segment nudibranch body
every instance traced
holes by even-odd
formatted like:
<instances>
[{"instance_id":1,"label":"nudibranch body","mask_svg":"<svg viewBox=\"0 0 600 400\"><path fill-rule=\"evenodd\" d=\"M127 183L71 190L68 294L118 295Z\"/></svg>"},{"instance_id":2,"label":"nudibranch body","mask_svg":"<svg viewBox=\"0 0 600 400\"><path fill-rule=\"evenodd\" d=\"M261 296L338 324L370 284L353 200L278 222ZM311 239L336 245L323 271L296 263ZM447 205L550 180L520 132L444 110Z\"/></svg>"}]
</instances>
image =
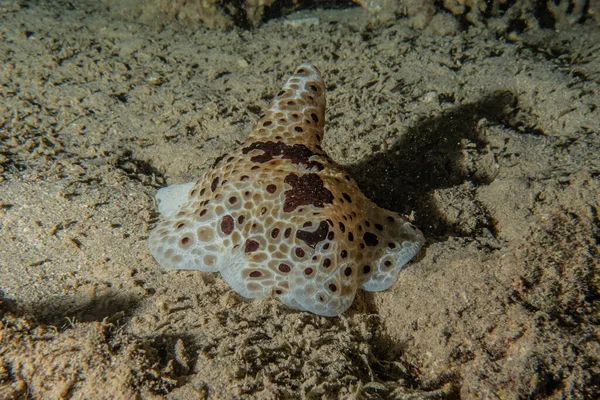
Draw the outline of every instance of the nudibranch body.
<instances>
[{"instance_id":1,"label":"nudibranch body","mask_svg":"<svg viewBox=\"0 0 600 400\"><path fill-rule=\"evenodd\" d=\"M349 309L359 286L368 291L381 291L390 287L397 279L399 271L420 249L424 241L422 233L396 213L380 208L364 196L353 179L323 151L320 145L323 138L325 117L325 87L320 72L311 64L301 64L275 98L271 106L238 150L218 157L202 178L190 184L175 185L159 190L157 199L164 218L150 234L149 245L151 252L160 265L169 269L190 269L219 272L235 291L246 298L277 298L290 307L326 316L336 316Z\"/></svg>"}]
</instances>

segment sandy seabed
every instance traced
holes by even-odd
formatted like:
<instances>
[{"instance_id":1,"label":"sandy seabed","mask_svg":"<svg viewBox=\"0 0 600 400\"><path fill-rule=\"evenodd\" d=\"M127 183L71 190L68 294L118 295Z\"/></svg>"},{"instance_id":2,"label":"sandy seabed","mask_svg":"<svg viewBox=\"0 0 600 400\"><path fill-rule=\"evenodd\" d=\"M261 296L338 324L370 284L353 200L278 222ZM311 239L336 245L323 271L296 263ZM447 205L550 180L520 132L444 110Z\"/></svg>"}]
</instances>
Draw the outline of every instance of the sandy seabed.
<instances>
[{"instance_id":1,"label":"sandy seabed","mask_svg":"<svg viewBox=\"0 0 600 400\"><path fill-rule=\"evenodd\" d=\"M486 398L598 398L600 394L599 240L600 236L600 30L581 26L562 32L536 30L504 38L482 28L459 29L451 17L437 16L423 32L410 29L402 20L386 28L370 29L361 9L311 12L303 24L274 19L256 30L204 31L171 24L159 28L125 21L96 2L38 2L27 7L3 8L0 26L0 398L156 398L179 399L295 398L420 399ZM248 301L231 291L218 274L162 270L147 249L148 233L158 220L153 198L158 187L199 177L218 155L236 148L297 64L312 61L325 75L328 99L325 148L334 160L348 168L366 194L380 205L409 216L428 238L423 251L402 271L398 282L385 293L359 293L353 307L338 319L289 310L276 300Z\"/></svg>"}]
</instances>

